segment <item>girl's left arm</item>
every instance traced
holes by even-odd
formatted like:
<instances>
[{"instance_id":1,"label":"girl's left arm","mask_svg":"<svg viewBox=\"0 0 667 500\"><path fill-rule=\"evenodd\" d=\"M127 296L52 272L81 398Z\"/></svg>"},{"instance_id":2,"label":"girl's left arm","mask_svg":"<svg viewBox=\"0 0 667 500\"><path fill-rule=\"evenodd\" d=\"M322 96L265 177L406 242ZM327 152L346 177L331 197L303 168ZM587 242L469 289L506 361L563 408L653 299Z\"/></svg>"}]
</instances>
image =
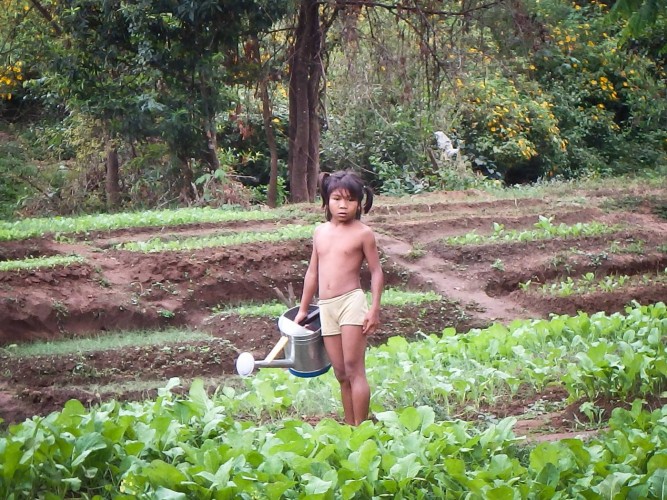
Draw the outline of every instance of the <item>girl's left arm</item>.
<instances>
[{"instance_id":1,"label":"girl's left arm","mask_svg":"<svg viewBox=\"0 0 667 500\"><path fill-rule=\"evenodd\" d=\"M365 258L371 275L371 290L372 300L369 312L364 323L363 330L363 334L373 333L379 325L379 318L382 293L384 284L384 278L381 266L375 236L370 229L364 239L363 249Z\"/></svg>"}]
</instances>

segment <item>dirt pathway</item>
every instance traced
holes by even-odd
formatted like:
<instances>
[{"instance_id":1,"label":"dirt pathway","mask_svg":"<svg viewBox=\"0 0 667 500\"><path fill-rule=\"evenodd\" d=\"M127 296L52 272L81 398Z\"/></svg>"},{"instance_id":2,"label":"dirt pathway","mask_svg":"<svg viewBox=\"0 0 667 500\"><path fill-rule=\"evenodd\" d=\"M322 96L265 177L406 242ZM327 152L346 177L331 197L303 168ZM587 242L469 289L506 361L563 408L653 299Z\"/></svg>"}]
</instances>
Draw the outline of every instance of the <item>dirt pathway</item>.
<instances>
[{"instance_id":1,"label":"dirt pathway","mask_svg":"<svg viewBox=\"0 0 667 500\"><path fill-rule=\"evenodd\" d=\"M418 281L430 286L438 293L450 300L457 301L468 308L475 310L478 318L482 321L508 323L518 318L541 317L540 313L533 311L513 302L507 297L491 297L484 291L483 284L471 279L462 272L454 269L443 260L427 252L416 260L406 258L413 248L411 244L384 234L377 234L378 245L382 252L390 259L406 269L415 276Z\"/></svg>"}]
</instances>

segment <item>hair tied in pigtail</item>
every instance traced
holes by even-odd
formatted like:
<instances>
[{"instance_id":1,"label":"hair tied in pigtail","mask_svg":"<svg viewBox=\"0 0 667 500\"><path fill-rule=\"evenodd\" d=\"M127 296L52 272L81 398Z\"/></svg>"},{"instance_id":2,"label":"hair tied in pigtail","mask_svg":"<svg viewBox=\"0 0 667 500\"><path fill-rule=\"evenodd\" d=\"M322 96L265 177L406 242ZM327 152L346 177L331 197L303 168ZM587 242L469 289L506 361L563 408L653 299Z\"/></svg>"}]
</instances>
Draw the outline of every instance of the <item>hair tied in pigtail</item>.
<instances>
[{"instance_id":1,"label":"hair tied in pigtail","mask_svg":"<svg viewBox=\"0 0 667 500\"><path fill-rule=\"evenodd\" d=\"M322 206L324 207L328 198L327 194L326 196L328 182L330 179L330 172L320 172L318 181L319 189L322 199Z\"/></svg>"},{"instance_id":2,"label":"hair tied in pigtail","mask_svg":"<svg viewBox=\"0 0 667 500\"><path fill-rule=\"evenodd\" d=\"M372 189L368 186L364 185L363 190L366 196L366 201L364 207L364 214L368 214L368 213L372 207L374 194Z\"/></svg>"}]
</instances>

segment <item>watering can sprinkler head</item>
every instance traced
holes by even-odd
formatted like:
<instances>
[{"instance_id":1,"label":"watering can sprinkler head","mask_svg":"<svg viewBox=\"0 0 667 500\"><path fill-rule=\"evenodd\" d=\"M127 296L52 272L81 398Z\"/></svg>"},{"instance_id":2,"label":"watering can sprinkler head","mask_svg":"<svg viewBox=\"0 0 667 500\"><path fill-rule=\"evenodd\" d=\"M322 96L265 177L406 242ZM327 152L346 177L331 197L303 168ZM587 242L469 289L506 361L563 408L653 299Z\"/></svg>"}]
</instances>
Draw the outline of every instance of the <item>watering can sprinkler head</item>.
<instances>
[{"instance_id":1,"label":"watering can sprinkler head","mask_svg":"<svg viewBox=\"0 0 667 500\"><path fill-rule=\"evenodd\" d=\"M239 356L236 361L236 367L238 374L244 377L249 375L253 372L255 365L255 361L254 357L251 353L247 352L242 352Z\"/></svg>"},{"instance_id":2,"label":"watering can sprinkler head","mask_svg":"<svg viewBox=\"0 0 667 500\"><path fill-rule=\"evenodd\" d=\"M292 374L302 377L313 377L326 372L331 366L326 353L320 331L319 310L316 306L310 306L308 316L298 324L294 320L300 307L294 307L283 314L278 320L278 327L281 333L280 339L264 360L255 360L252 354L248 352L241 353L237 359L236 364L237 373L242 376L249 376L256 367L288 368ZM284 349L286 357L277 359L277 355Z\"/></svg>"}]
</instances>

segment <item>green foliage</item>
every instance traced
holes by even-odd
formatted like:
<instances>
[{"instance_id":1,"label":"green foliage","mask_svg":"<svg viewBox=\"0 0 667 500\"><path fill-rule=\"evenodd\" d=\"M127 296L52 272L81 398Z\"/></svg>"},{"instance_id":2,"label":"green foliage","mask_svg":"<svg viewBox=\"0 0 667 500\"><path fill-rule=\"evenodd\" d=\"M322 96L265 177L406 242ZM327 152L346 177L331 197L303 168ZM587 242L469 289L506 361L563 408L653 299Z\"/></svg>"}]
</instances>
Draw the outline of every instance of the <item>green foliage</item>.
<instances>
[{"instance_id":1,"label":"green foliage","mask_svg":"<svg viewBox=\"0 0 667 500\"><path fill-rule=\"evenodd\" d=\"M210 396L201 380L194 380L185 396L176 394L180 381L172 378L153 401L102 404L89 410L75 399L47 417L35 417L9 429L0 436L0 495L4 498L118 498L122 496L185 498L249 497L270 498L359 497L446 498L574 498L584 495L599 498L659 498L664 495L667 439L667 406L647 412L638 398L629 410L614 409L608 431L588 440L569 439L527 447L513 434L514 417L481 424L438 417L439 405L423 406L414 397L415 388L429 386L433 398L487 398L494 384L525 388L526 381L544 385L561 380L565 369L573 398L580 396L579 379L594 392L632 399L632 394L659 394L667 380L663 339L666 333L667 307L661 304L628 308L626 314L561 316L539 321L518 321L508 327L497 325L460 336L451 330L411 343L394 336L386 346L369 351L369 379L384 400L404 398L410 402L395 409L375 408L375 419L354 428L324 417L316 426L281 415L292 405L300 405L304 394L326 402L337 398L330 389L337 383L332 375L303 380L279 370L264 369L256 376L245 380L245 387L226 385ZM273 418L267 424L255 423L261 415Z\"/></svg>"},{"instance_id":2,"label":"green foliage","mask_svg":"<svg viewBox=\"0 0 667 500\"><path fill-rule=\"evenodd\" d=\"M30 179L36 174L36 168L32 166L24 150L17 141L10 140L0 132L0 218L9 218L13 216L17 207L23 199L35 190L29 183Z\"/></svg>"},{"instance_id":3,"label":"green foliage","mask_svg":"<svg viewBox=\"0 0 667 500\"><path fill-rule=\"evenodd\" d=\"M170 240L155 238L147 241L131 242L121 244L117 247L125 250L139 252L153 252L180 251L223 246L238 245L261 242L275 242L298 239L306 239L312 237L314 226L287 225L268 232L250 232L226 234L207 237L198 237Z\"/></svg>"},{"instance_id":4,"label":"green foliage","mask_svg":"<svg viewBox=\"0 0 667 500\"><path fill-rule=\"evenodd\" d=\"M212 338L210 334L196 330L171 329L156 331L145 330L137 331L111 331L99 336L87 337L79 337L54 341L37 341L29 343L15 344L4 346L2 353L13 358L41 356L53 356L77 354L115 349L131 349L146 346L176 344L180 342L225 342L224 340Z\"/></svg>"},{"instance_id":5,"label":"green foliage","mask_svg":"<svg viewBox=\"0 0 667 500\"><path fill-rule=\"evenodd\" d=\"M160 227L182 225L195 223L218 222L245 220L273 220L280 216L278 212L274 212L255 210L238 210L231 207L223 208L193 207L173 210L162 210L91 215L76 217L31 218L13 222L0 221L0 241L16 240L42 236L46 234L83 234L93 231L106 231L116 229L134 227Z\"/></svg>"},{"instance_id":6,"label":"green foliage","mask_svg":"<svg viewBox=\"0 0 667 500\"><path fill-rule=\"evenodd\" d=\"M624 287L637 286L656 286L667 283L667 269L653 273L647 273L633 276L623 275L608 275L598 278L590 271L580 278L574 279L569 276L563 281L538 285L537 289L540 293L552 295L560 297L566 297L576 294L583 294L600 292L605 293L611 293L616 290ZM527 282L518 284L522 290L527 291L534 283L530 280Z\"/></svg>"},{"instance_id":7,"label":"green foliage","mask_svg":"<svg viewBox=\"0 0 667 500\"><path fill-rule=\"evenodd\" d=\"M257 304L244 304L235 306L223 305L213 308L213 315L235 314L241 316L272 317L276 318L285 312L286 308L285 304L275 301L274 302ZM392 288L388 288L383 291L382 300L382 305L389 307L399 307L407 304L418 305L427 302L441 301L442 297L438 294L434 292L419 292ZM370 300L371 294L366 292L367 300Z\"/></svg>"},{"instance_id":8,"label":"green foliage","mask_svg":"<svg viewBox=\"0 0 667 500\"><path fill-rule=\"evenodd\" d=\"M520 75L509 78L499 74L491 77L468 82L460 91L460 125L457 127L466 146L466 150L476 159L478 164L486 163L485 158L493 160L491 166L506 174L512 171L526 172L525 176L533 181L540 177L552 177L563 162L566 144L561 135L558 121L552 110L553 106L550 96L544 93L537 84Z\"/></svg>"},{"instance_id":9,"label":"green foliage","mask_svg":"<svg viewBox=\"0 0 667 500\"><path fill-rule=\"evenodd\" d=\"M551 42L543 45L533 56L534 77L552 97L553 110L567 145L567 160L559 171L567 176L581 173L582 167L602 173L636 172L639 168L652 169L665 164L665 131L667 124L667 104L661 96L665 83L665 72L659 61L640 56L636 51L620 47L622 40L619 27L608 24L604 5L595 3L567 8L557 1L536 4L536 14L550 24Z\"/></svg>"},{"instance_id":10,"label":"green foliage","mask_svg":"<svg viewBox=\"0 0 667 500\"><path fill-rule=\"evenodd\" d=\"M322 135L322 148L321 165L324 170L352 169L360 167L370 171L370 176L381 189L387 184L387 191L395 187L390 185L390 180L395 179L397 171L405 184L405 192L417 192L420 188L418 179L413 179L427 163L424 147L424 142L432 137L429 132L423 130L423 118L413 109L396 106L382 108L371 106L360 105L354 108L341 110L341 116L331 116L331 128Z\"/></svg>"},{"instance_id":11,"label":"green foliage","mask_svg":"<svg viewBox=\"0 0 667 500\"><path fill-rule=\"evenodd\" d=\"M29 258L21 260L12 260L0 261L0 272L24 270L32 270L42 268L65 267L77 263L81 263L85 261L83 257L76 255L63 256L57 255L57 256L33 258Z\"/></svg>"},{"instance_id":12,"label":"green foliage","mask_svg":"<svg viewBox=\"0 0 667 500\"><path fill-rule=\"evenodd\" d=\"M392 10L370 9L362 15L355 9L329 26L327 51L323 56L327 71L321 165L326 170L355 167L380 193L407 194L440 189L463 189L480 185L471 170L507 172L508 183L557 177L580 178L610 174L647 172L659 178L667 174L667 111L664 49L665 15L661 2L618 1L613 11L621 17L611 19L605 2L564 2L560 0L530 1L479 9L465 19L464 30L449 17L409 11L397 19ZM42 2L47 18L30 3L8 2L0 15L2 46L0 77L15 97L2 100L2 118L27 120L16 111L25 106L37 120L21 163L34 187L0 181L4 215L19 201L22 214L91 212L105 209L103 153L110 144L120 153L122 205L132 209L225 199L249 200L236 183L200 183L191 191L193 180L219 176L214 159L231 151L238 157L233 169L261 203L268 178L268 153L258 99L245 89L255 88L259 75L269 78L279 158L287 159L289 122L285 72L285 15L295 12L293 3L270 0L234 3L210 1L169 2L80 0L69 2ZM462 149L457 163L434 164L429 156L434 130L444 130ZM258 62L245 44L247 37L257 35L264 51ZM219 151L209 150L211 133L216 135ZM41 159L39 172L29 167L32 159ZM0 173L17 169L3 166L0 151Z\"/></svg>"},{"instance_id":13,"label":"green foliage","mask_svg":"<svg viewBox=\"0 0 667 500\"><path fill-rule=\"evenodd\" d=\"M625 45L620 26L609 23L605 5L599 2L566 4L558 0L546 0L514 6L515 17L499 11L491 31L496 38L468 51L485 59L484 72L470 66L455 80L460 103L454 126L457 135L465 141L465 150L475 165L483 169L492 168L506 174L508 183L531 181L558 176L568 178L602 174L636 173L639 169L664 173L667 160L665 145L667 109L663 91L666 79L664 62L650 36ZM518 50L522 33L526 38L523 50ZM503 29L498 23L511 24ZM504 50L509 46L517 51Z\"/></svg>"},{"instance_id":14,"label":"green foliage","mask_svg":"<svg viewBox=\"0 0 667 500\"><path fill-rule=\"evenodd\" d=\"M534 225L536 229L530 230L506 230L503 224L493 223L493 232L489 235L479 235L473 232L458 236L449 237L444 240L445 244L458 245L472 245L490 243L498 241L513 242L520 242L541 240L545 239L578 237L595 236L615 232L620 229L599 222L583 223L577 223L571 226L563 223L556 225L552 223L553 217L539 216L539 220Z\"/></svg>"}]
</instances>

